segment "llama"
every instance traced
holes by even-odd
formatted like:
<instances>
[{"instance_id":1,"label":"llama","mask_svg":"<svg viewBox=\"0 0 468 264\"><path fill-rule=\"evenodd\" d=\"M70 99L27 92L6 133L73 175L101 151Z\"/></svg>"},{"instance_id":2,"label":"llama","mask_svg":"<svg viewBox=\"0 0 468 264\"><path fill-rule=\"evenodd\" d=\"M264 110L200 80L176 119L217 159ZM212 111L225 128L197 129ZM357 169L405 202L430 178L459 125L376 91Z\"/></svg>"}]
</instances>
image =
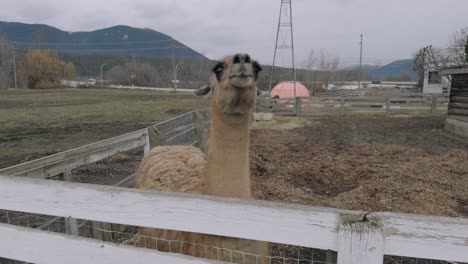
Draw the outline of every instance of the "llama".
<instances>
[{"instance_id":1,"label":"llama","mask_svg":"<svg viewBox=\"0 0 468 264\"><path fill-rule=\"evenodd\" d=\"M249 129L252 110L256 102L257 92L256 82L261 69L260 65L247 54L236 54L227 57L217 63L213 69L209 84L197 90L195 94L200 96L211 97L211 122L205 155L200 149L189 146L169 146L155 147L144 157L136 176L136 188L176 192L186 192L227 197L252 198L249 171ZM144 228L139 229L140 238L139 245L157 249L161 251L180 252L184 254L226 261L245 263L264 263L267 259L257 258L251 255L260 255L267 256L269 252L268 243L264 242L167 230ZM168 243L163 240L178 241L186 241L191 243ZM150 237L163 238L157 241ZM243 256L239 252L250 253ZM208 249L201 245L208 245ZM229 250L216 250L221 248Z\"/></svg>"}]
</instances>

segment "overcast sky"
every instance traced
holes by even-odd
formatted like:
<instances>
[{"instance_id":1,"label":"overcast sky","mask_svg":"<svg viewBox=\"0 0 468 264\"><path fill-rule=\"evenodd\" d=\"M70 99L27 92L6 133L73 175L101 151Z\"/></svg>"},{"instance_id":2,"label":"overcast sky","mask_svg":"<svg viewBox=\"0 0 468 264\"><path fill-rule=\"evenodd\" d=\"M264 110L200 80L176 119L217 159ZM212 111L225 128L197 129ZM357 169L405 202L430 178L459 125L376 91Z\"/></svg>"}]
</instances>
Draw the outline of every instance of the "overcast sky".
<instances>
[{"instance_id":1,"label":"overcast sky","mask_svg":"<svg viewBox=\"0 0 468 264\"><path fill-rule=\"evenodd\" d=\"M117 25L126 25L149 28L165 33L213 59L235 52L247 52L262 63L270 64L272 59L281 0L82 0L76 1L54 0L2 0L2 7L0 11L0 20L29 23L39 23L51 25L67 31L87 31ZM292 0L293 6L294 39L295 43L297 64L301 64L310 50L314 49L317 53L322 49L339 56L343 64L356 63L359 56L359 34L364 33L364 61L368 63L379 61L384 64L393 60L408 58L420 47L430 44L440 47L445 47L451 34L459 28L468 26L468 0Z\"/></svg>"}]
</instances>

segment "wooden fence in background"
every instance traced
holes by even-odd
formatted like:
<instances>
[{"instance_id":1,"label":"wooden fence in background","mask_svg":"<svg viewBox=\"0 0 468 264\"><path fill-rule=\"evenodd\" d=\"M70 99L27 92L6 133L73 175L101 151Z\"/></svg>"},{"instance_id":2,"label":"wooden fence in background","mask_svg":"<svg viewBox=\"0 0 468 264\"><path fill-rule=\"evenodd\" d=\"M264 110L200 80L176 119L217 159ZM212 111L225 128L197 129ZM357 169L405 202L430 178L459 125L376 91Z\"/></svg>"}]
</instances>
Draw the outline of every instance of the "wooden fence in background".
<instances>
[{"instance_id":1,"label":"wooden fence in background","mask_svg":"<svg viewBox=\"0 0 468 264\"><path fill-rule=\"evenodd\" d=\"M270 111L278 115L307 115L312 116L335 115L370 114L429 114L442 113L447 112L448 102L448 97L436 95L427 96L420 94L412 94L414 95L402 96L337 96L315 97L280 98L270 99L268 103L260 103L269 107L263 111Z\"/></svg>"}]
</instances>

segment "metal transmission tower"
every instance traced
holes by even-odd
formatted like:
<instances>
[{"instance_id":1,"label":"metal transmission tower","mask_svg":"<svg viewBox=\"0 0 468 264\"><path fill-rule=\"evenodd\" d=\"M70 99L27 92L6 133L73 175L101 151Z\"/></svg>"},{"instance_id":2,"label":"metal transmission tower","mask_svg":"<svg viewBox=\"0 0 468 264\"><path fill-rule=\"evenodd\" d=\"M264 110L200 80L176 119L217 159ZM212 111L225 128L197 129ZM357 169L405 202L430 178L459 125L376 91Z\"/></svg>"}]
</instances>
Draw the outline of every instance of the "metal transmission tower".
<instances>
[{"instance_id":1,"label":"metal transmission tower","mask_svg":"<svg viewBox=\"0 0 468 264\"><path fill-rule=\"evenodd\" d=\"M271 71L269 87L269 99L271 99L271 91L273 84L273 80L278 57L279 53L284 54L289 54L289 50L291 53L291 63L294 94L294 98L296 98L296 73L294 51L293 27L292 16L292 7L291 0L281 0L280 12L279 16L273 60ZM280 65L283 69L288 67L290 65ZM295 104L295 111L297 111L297 107Z\"/></svg>"}]
</instances>

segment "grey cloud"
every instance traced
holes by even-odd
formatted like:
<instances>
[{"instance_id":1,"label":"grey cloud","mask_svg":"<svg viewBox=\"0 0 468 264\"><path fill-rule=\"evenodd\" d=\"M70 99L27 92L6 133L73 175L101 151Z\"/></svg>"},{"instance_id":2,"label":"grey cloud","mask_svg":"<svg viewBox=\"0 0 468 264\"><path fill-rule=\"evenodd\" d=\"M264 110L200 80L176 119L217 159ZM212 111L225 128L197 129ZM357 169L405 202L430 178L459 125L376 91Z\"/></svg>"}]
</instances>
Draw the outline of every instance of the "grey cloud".
<instances>
[{"instance_id":1,"label":"grey cloud","mask_svg":"<svg viewBox=\"0 0 468 264\"><path fill-rule=\"evenodd\" d=\"M139 27L151 28L172 36L199 51L204 52L211 58L217 58L229 53L240 51L248 52L264 63L271 63L273 52L280 0L104 0L100 1L90 0L70 1L56 0L18 0L5 2L0 12L0 19L30 23L46 23L62 29L75 31L90 30L121 24ZM396 59L409 58L417 48L430 44L442 47L447 44L449 36L456 30L468 25L468 17L463 13L468 7L468 1L464 0L391 0L293 0L294 28L296 51L296 61L301 62L312 48L317 51L323 49L342 57L344 61L355 62L359 54L359 34L365 33L364 56L368 61L379 60L385 62Z\"/></svg>"}]
</instances>

